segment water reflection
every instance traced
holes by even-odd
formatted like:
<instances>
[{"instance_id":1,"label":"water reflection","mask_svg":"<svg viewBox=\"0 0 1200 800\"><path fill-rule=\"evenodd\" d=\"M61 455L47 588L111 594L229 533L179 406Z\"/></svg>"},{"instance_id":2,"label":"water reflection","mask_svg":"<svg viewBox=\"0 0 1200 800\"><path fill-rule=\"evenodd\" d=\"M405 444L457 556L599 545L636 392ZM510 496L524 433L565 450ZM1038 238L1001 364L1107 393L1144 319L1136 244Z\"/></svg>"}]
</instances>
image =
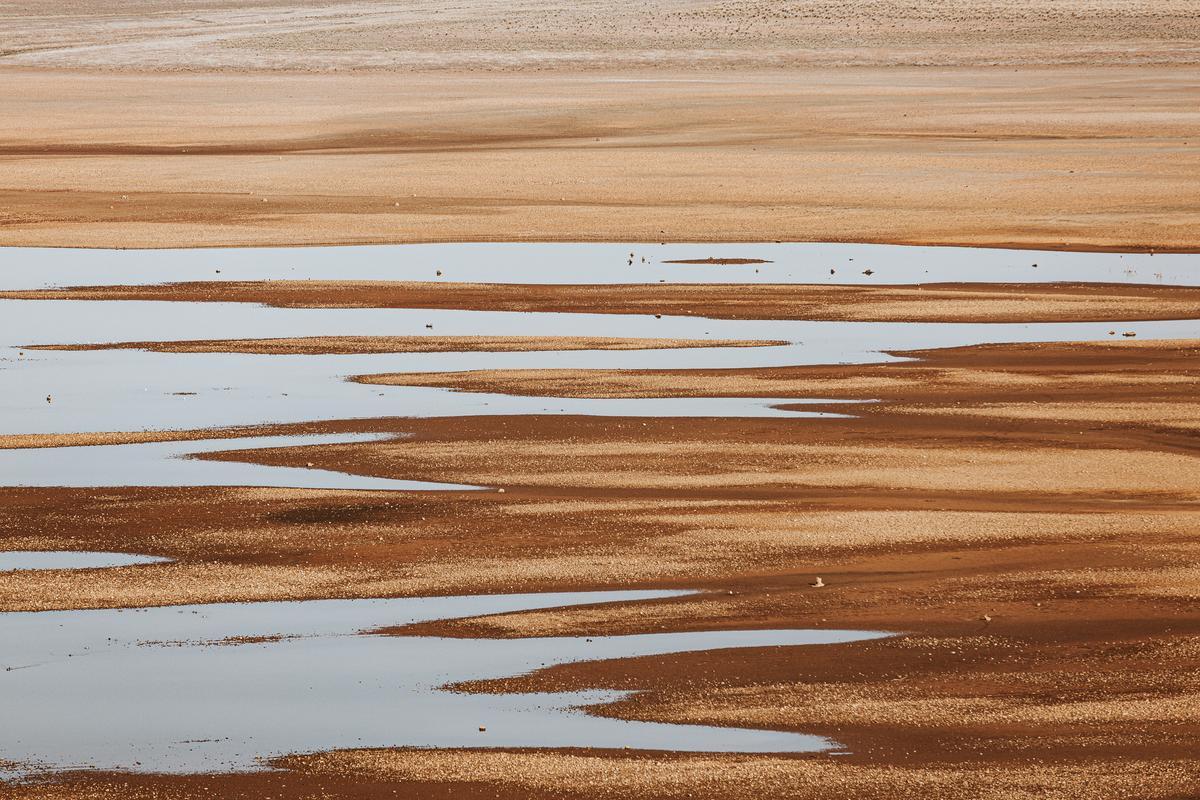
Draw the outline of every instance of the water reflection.
<instances>
[{"instance_id":1,"label":"water reflection","mask_svg":"<svg viewBox=\"0 0 1200 800\"><path fill-rule=\"evenodd\" d=\"M446 747L590 747L733 752L812 752L837 747L825 738L797 733L623 721L591 715L579 707L619 700L625 693L604 691L524 695L461 694L444 688L456 682L518 675L552 664L723 648L815 645L866 640L887 635L868 631L822 630L725 631L604 637L492 640L354 635L380 626L525 609L674 596L680 592L633 591L558 594L231 604L143 609L0 614L0 706L13 724L0 725L0 759L64 769L84 767L169 772L202 772L255 769L263 757L349 747L427 746Z\"/></svg>"},{"instance_id":2,"label":"water reflection","mask_svg":"<svg viewBox=\"0 0 1200 800\"><path fill-rule=\"evenodd\" d=\"M113 552L61 551L0 551L0 572L35 570L80 569L109 568L169 562L171 560L159 557Z\"/></svg>"}]
</instances>

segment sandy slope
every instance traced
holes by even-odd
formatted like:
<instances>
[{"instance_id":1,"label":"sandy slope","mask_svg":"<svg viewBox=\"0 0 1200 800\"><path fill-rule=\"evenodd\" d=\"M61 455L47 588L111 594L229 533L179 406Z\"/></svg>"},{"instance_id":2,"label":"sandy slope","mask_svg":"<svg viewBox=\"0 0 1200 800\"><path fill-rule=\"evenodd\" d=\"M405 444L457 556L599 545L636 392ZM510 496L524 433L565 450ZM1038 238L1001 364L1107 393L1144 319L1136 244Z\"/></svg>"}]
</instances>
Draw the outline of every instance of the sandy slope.
<instances>
[{"instance_id":1,"label":"sandy slope","mask_svg":"<svg viewBox=\"0 0 1200 800\"><path fill-rule=\"evenodd\" d=\"M844 240L1044 246L1194 248L1200 171L1200 3L1196 0L795 0L640 0L631 3L469 0L463 4L196 0L50 3L21 0L0 7L0 244L154 246L463 240Z\"/></svg>"},{"instance_id":2,"label":"sandy slope","mask_svg":"<svg viewBox=\"0 0 1200 800\"><path fill-rule=\"evenodd\" d=\"M1199 78L1200 4L1197 0L795 0L640 0L630 3L473 0L450 6L430 0L409 3L131 0L58 4L20 0L0 7L0 244L153 246L462 240L841 240L1046 246L1194 248L1200 152Z\"/></svg>"},{"instance_id":3,"label":"sandy slope","mask_svg":"<svg viewBox=\"0 0 1200 800\"><path fill-rule=\"evenodd\" d=\"M72 2L63 7L30 0L17 0L0 9L7 61L18 65L161 69L432 69L543 70L549 68L640 67L768 67L801 65L1195 63L1200 55L1200 6L1193 0L859 0L793 0L784 3L765 0L582 0L568 4L550 0L471 0L451 5L433 0L406 2L231 0L137 0Z\"/></svg>"},{"instance_id":4,"label":"sandy slope","mask_svg":"<svg viewBox=\"0 0 1200 800\"><path fill-rule=\"evenodd\" d=\"M59 289L0 291L0 299L147 300L161 301L244 302L296 308L408 308L616 314L694 315L722 319L770 319L955 322L1116 321L1200 318L1200 288L1125 284L992 284L935 283L914 285L674 284L643 284L580 285L397 281L216 281L137 286L84 286ZM875 264L881 280L888 280L888 267ZM165 349L183 349L189 345L165 345ZM363 342L347 349L370 349ZM970 250L962 250L963 259L969 262ZM680 342L663 342L661 346L679 346Z\"/></svg>"},{"instance_id":5,"label":"sandy slope","mask_svg":"<svg viewBox=\"0 0 1200 800\"><path fill-rule=\"evenodd\" d=\"M1169 67L875 68L828 70L510 74L116 74L14 70L0 61L0 244L155 246L464 240L841 240L1125 248L1194 249L1200 172L1200 81L1195 70Z\"/></svg>"}]
</instances>

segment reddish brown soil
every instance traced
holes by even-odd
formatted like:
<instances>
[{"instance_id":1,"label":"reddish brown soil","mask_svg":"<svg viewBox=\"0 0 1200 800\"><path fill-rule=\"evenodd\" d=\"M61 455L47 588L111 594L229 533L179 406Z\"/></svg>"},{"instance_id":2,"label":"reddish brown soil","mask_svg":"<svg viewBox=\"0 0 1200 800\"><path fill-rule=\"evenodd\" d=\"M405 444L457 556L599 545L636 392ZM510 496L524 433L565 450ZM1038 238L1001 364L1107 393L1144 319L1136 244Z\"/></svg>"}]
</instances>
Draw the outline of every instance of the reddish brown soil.
<instances>
[{"instance_id":1,"label":"reddish brown soil","mask_svg":"<svg viewBox=\"0 0 1200 800\"><path fill-rule=\"evenodd\" d=\"M175 557L175 564L40 577L0 576L0 603L7 609L283 597L387 595L655 586L703 588L703 595L659 602L486 617L392 631L398 635L583 635L737 627L863 627L901 632L896 639L832 647L713 652L571 666L463 690L537 690L599 686L645 690L604 712L637 718L772 727L825 733L846 744L852 755L835 759L651 756L630 773L611 754L347 753L296 759L279 775L194 778L73 777L56 786L4 790L13 797L195 797L206 787L223 795L336 796L596 796L596 786L623 787L624 796L840 796L1103 797L1135 787L1139 796L1183 799L1194 785L1200 578L1195 559L1200 478L1194 398L1200 371L1195 342L991 347L925 352L923 361L889 365L705 372L724 392L765 378L793 383L796 397L818 382L873 383L878 403L849 407L850 419L702 420L507 417L349 422L315 426L327 430L376 429L412 434L394 442L264 452L260 461L505 487L506 491L439 495L251 490L2 490L0 544L12 548L123 549ZM678 375L600 374L583 391L610 395L635 378L675 381ZM467 389L486 374L458 376Z\"/></svg>"},{"instance_id":2,"label":"reddish brown soil","mask_svg":"<svg viewBox=\"0 0 1200 800\"><path fill-rule=\"evenodd\" d=\"M941 284L884 286L700 284L547 285L405 282L202 282L141 286L104 286L0 292L0 299L85 299L253 302L286 307L370 307L632 314L692 315L731 319L787 319L897 321L1083 321L1183 319L1200 317L1200 288L1115 284Z\"/></svg>"}]
</instances>

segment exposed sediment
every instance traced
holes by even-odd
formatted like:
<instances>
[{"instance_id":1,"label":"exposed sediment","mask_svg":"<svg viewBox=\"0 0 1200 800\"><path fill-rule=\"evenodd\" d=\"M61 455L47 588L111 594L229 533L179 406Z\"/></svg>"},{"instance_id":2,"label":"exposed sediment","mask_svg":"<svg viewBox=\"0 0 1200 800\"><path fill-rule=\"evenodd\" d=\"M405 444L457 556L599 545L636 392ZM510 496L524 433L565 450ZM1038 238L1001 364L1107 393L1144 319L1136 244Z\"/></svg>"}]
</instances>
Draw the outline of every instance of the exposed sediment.
<instances>
[{"instance_id":1,"label":"exposed sediment","mask_svg":"<svg viewBox=\"0 0 1200 800\"><path fill-rule=\"evenodd\" d=\"M778 341L745 340L653 339L643 338L544 336L341 336L252 339L217 339L203 340L123 342L88 344L32 345L27 350L63 350L72 351L122 349L133 349L167 353L227 353L299 355L387 353L498 352L597 350L681 349L704 347L751 347L784 344Z\"/></svg>"},{"instance_id":2,"label":"exposed sediment","mask_svg":"<svg viewBox=\"0 0 1200 800\"><path fill-rule=\"evenodd\" d=\"M632 793L658 797L701 791L728 770L783 796L813 796L810 781L863 796L909 797L955 785L1000 798L1024 791L1091 797L1138 780L1146 796L1175 797L1194 776L1198 571L1193 561L1200 465L1194 449L1195 342L1124 342L1095 344L1009 345L930 351L913 363L769 370L804 395L816 379L870 380L878 402L856 406L850 419L701 420L505 417L328 423L324 429L403 429L404 440L228 456L411 478L464 480L506 487L506 493L471 496L258 490L0 490L4 547L27 549L124 549L177 558L177 563L113 570L0 576L0 604L9 609L294 598L656 586L700 587L702 595L639 604L530 612L399 628L390 633L464 636L583 635L747 627L832 626L901 631L899 639L818 648L702 653L570 666L463 690L542 690L604 686L645 691L602 712L643 719L765 726L824 733L848 744L853 754L836 761L652 755L635 771L611 755L377 752L292 758L269 787L286 795L318 784L339 792L369 777L388 792L423 792L439 764L438 792L485 780L489 792L571 797L572 789L547 788L548 775L605 775ZM148 792L160 779L92 775L45 790ZM761 374L703 375L720 392L751 391ZM603 374L584 386L589 394L635 391L627 376ZM205 778L228 792L247 791L264 777ZM677 377L652 375L656 393ZM676 393L701 392L700 384L675 384ZM196 788L180 777L182 797Z\"/></svg>"},{"instance_id":3,"label":"exposed sediment","mask_svg":"<svg viewBox=\"0 0 1200 800\"><path fill-rule=\"evenodd\" d=\"M250 281L242 282L198 282L137 286L94 286L0 292L0 299L214 301L258 303L283 307L312 308L348 308L367 307L621 314L691 315L727 319L775 319L956 322L1123 321L1200 318L1200 287L1071 283L1027 284L940 284L881 286L762 284L650 284L584 285L354 281Z\"/></svg>"}]
</instances>

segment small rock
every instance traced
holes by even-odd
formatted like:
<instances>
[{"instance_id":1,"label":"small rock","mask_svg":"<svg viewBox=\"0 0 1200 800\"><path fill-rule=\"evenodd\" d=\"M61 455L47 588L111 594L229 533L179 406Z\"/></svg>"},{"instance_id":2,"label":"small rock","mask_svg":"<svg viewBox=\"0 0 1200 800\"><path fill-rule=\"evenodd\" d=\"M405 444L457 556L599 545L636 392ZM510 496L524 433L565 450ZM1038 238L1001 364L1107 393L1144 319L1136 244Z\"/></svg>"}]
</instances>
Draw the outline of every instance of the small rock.
<instances>
[{"instance_id":1,"label":"small rock","mask_svg":"<svg viewBox=\"0 0 1200 800\"><path fill-rule=\"evenodd\" d=\"M1136 332L1132 331L1127 331L1122 333L1123 338L1124 337L1134 337L1137 335Z\"/></svg>"},{"instance_id":2,"label":"small rock","mask_svg":"<svg viewBox=\"0 0 1200 800\"><path fill-rule=\"evenodd\" d=\"M826 585L823 581L821 577L817 576L815 581L809 585L815 588L822 588Z\"/></svg>"},{"instance_id":3,"label":"small rock","mask_svg":"<svg viewBox=\"0 0 1200 800\"><path fill-rule=\"evenodd\" d=\"M497 488L497 493L501 494L505 493L506 490L503 488L499 488L498 490Z\"/></svg>"}]
</instances>

